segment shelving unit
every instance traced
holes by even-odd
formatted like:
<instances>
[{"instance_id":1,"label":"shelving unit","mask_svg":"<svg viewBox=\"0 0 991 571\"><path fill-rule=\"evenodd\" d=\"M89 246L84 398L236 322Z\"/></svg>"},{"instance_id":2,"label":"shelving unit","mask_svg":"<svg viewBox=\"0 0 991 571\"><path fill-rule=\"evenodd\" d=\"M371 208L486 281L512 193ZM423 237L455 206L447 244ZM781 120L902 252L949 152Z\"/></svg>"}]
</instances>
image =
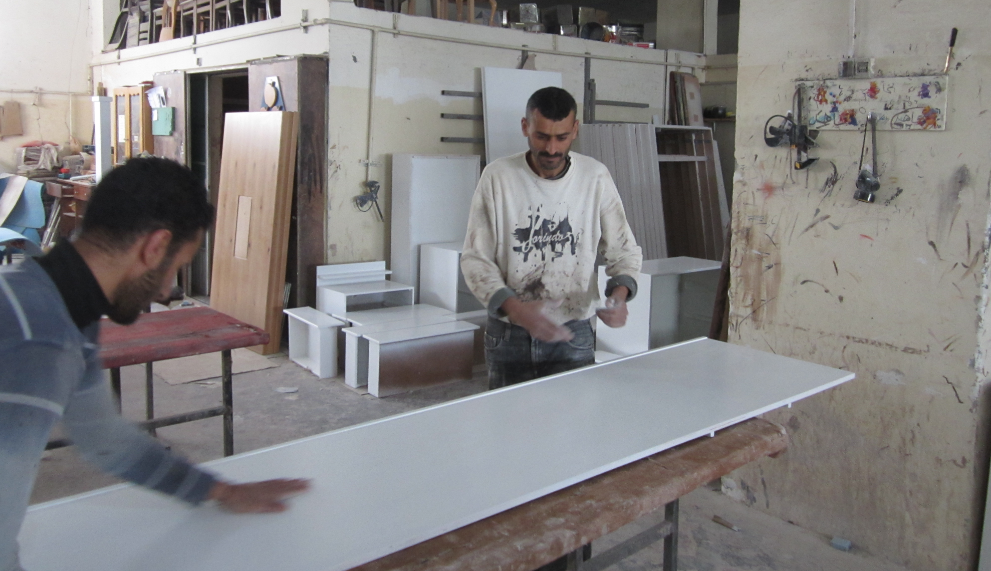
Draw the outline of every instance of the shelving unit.
<instances>
[{"instance_id":1,"label":"shelving unit","mask_svg":"<svg viewBox=\"0 0 991 571\"><path fill-rule=\"evenodd\" d=\"M117 88L113 89L113 114L115 118L112 125L114 146L114 163L120 163L143 152L154 153L154 141L152 133L152 123L151 108L146 96L149 85L139 85Z\"/></svg>"}]
</instances>

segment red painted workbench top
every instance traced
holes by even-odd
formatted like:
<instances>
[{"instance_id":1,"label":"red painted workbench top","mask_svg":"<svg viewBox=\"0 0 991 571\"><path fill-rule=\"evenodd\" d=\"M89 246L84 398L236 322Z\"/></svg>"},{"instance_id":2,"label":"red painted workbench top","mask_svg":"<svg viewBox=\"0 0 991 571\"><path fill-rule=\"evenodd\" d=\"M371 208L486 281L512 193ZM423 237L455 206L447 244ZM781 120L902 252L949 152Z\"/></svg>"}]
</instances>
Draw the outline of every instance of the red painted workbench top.
<instances>
[{"instance_id":1,"label":"red painted workbench top","mask_svg":"<svg viewBox=\"0 0 991 571\"><path fill-rule=\"evenodd\" d=\"M134 324L125 326L114 323L105 318L101 321L100 354L104 368L113 368L263 344L269 342L269 334L263 330L207 307L190 308L142 314Z\"/></svg>"}]
</instances>

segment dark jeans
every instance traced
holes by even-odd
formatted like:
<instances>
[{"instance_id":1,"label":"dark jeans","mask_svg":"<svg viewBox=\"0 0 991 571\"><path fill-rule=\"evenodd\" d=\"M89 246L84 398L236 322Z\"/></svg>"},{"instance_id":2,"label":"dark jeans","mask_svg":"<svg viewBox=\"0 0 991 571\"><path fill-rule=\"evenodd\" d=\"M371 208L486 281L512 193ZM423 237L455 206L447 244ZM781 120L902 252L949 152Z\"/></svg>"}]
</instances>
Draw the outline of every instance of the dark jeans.
<instances>
[{"instance_id":1,"label":"dark jeans","mask_svg":"<svg viewBox=\"0 0 991 571\"><path fill-rule=\"evenodd\" d=\"M595 336L589 320L571 321L565 324L573 333L573 339L567 342L549 343L532 338L524 328L489 317L484 340L490 390L540 378L593 364Z\"/></svg>"}]
</instances>

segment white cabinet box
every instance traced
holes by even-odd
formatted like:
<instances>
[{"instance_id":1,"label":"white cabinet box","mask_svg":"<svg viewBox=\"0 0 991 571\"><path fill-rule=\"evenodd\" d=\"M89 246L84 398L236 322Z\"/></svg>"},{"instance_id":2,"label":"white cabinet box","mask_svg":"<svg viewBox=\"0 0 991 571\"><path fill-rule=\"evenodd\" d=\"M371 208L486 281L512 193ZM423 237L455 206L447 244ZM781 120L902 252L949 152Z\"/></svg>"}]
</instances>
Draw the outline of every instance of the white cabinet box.
<instances>
[{"instance_id":1,"label":"white cabinet box","mask_svg":"<svg viewBox=\"0 0 991 571\"><path fill-rule=\"evenodd\" d=\"M596 330L596 349L620 355L630 355L682 341L708 335L713 310L721 262L684 257L645 261L638 277L638 294L628 305L629 315L626 326L612 329L599 321ZM604 292L608 278L604 267L600 267L598 277L600 292Z\"/></svg>"}]
</instances>

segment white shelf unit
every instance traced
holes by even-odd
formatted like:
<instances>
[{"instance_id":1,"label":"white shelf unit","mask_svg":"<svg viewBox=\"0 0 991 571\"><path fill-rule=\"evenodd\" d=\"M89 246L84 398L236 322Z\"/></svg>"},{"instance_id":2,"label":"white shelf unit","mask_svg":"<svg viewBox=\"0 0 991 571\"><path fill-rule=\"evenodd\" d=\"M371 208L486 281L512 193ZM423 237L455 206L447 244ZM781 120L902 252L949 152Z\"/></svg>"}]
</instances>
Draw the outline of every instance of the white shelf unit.
<instances>
[{"instance_id":1,"label":"white shelf unit","mask_svg":"<svg viewBox=\"0 0 991 571\"><path fill-rule=\"evenodd\" d=\"M289 359L314 373L320 379L336 377L338 373L337 360L337 337L339 328L346 326L345 322L325 314L311 307L290 308L283 311L288 316L289 334Z\"/></svg>"},{"instance_id":2,"label":"white shelf unit","mask_svg":"<svg viewBox=\"0 0 991 571\"><path fill-rule=\"evenodd\" d=\"M317 310L332 315L339 315L354 311L367 310L395 306L407 306L413 304L414 290L413 286L386 280L357 283L348 283L336 285L317 286Z\"/></svg>"},{"instance_id":3,"label":"white shelf unit","mask_svg":"<svg viewBox=\"0 0 991 571\"><path fill-rule=\"evenodd\" d=\"M346 322L350 326L342 329L345 339L345 383L355 389L368 384L368 342L364 335L375 332L407 329L457 320L452 312L429 305L418 304L413 305L347 313L341 313L334 316Z\"/></svg>"},{"instance_id":4,"label":"white shelf unit","mask_svg":"<svg viewBox=\"0 0 991 571\"><path fill-rule=\"evenodd\" d=\"M377 398L438 385L457 380L467 380L472 378L474 336L478 326L462 321L448 321L429 325L422 325L405 329L387 329L366 334L368 350L368 371L367 378L368 392Z\"/></svg>"},{"instance_id":5,"label":"white shelf unit","mask_svg":"<svg viewBox=\"0 0 991 571\"><path fill-rule=\"evenodd\" d=\"M419 302L441 307L457 313L469 312L485 309L470 291L462 274L460 264L463 242L448 242L436 244L425 244L421 246L420 261Z\"/></svg>"},{"instance_id":6,"label":"white shelf unit","mask_svg":"<svg viewBox=\"0 0 991 571\"><path fill-rule=\"evenodd\" d=\"M674 343L708 335L712 315L721 262L684 257L645 261L638 277L638 294L628 305L629 314L626 325L620 328L611 328L599 322L596 329L596 349L623 356L635 354ZM599 267L599 289L604 292L608 278L603 267Z\"/></svg>"}]
</instances>

